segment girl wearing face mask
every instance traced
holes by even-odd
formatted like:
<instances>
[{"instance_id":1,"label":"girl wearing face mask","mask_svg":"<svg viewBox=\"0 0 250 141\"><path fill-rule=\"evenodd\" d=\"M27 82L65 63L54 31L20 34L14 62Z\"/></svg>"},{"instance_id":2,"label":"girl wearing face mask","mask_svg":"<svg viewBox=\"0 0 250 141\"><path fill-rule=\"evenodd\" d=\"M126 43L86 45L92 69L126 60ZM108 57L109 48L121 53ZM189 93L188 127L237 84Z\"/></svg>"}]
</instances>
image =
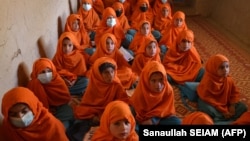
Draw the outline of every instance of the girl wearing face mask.
<instances>
[{"instance_id":1,"label":"girl wearing face mask","mask_svg":"<svg viewBox=\"0 0 250 141\"><path fill-rule=\"evenodd\" d=\"M65 129L62 123L51 114L36 97L33 92L26 88L22 87L17 87L11 89L4 94L2 101L2 113L4 117L3 124L0 128L1 128L2 133L1 139L8 141L12 141L16 140L21 141L53 141L51 140L69 141L65 133Z\"/></svg>"},{"instance_id":2,"label":"girl wearing face mask","mask_svg":"<svg viewBox=\"0 0 250 141\"><path fill-rule=\"evenodd\" d=\"M100 26L98 28L96 31L95 40L96 45L98 46L99 43L101 38L104 33L109 33L114 34L117 40L117 44L116 44L119 49L122 46L126 48L128 48L128 46L133 38L132 35L125 33L124 34L124 30L116 16L115 10L111 7L108 7L104 10Z\"/></svg>"},{"instance_id":3,"label":"girl wearing face mask","mask_svg":"<svg viewBox=\"0 0 250 141\"><path fill-rule=\"evenodd\" d=\"M93 7L93 1L91 0L81 0L81 5L78 10L77 14L81 15L82 20L85 28L90 38L90 41L92 41L92 46L93 46L97 45L94 43L95 33L97 28L100 24L100 18L97 13L92 7Z\"/></svg>"},{"instance_id":4,"label":"girl wearing face mask","mask_svg":"<svg viewBox=\"0 0 250 141\"><path fill-rule=\"evenodd\" d=\"M31 79L28 83L28 87L37 97L48 110L64 123L65 127L68 128L70 124L74 119L73 116L73 112L71 108L68 104L71 98L70 95L68 88L64 81L58 73L54 65L50 59L44 58L40 58L35 61L33 65L33 69L31 75Z\"/></svg>"},{"instance_id":5,"label":"girl wearing face mask","mask_svg":"<svg viewBox=\"0 0 250 141\"><path fill-rule=\"evenodd\" d=\"M153 25L154 17L153 13L148 0L139 0L135 6L135 9L130 19L131 23L131 25L130 23L132 30L133 28L135 33L136 32L140 31L141 25L137 23L141 23L141 21L147 21L151 24L149 25ZM161 37L161 33L159 31L152 28L152 33L154 37L155 37L157 41L159 41Z\"/></svg>"}]
</instances>

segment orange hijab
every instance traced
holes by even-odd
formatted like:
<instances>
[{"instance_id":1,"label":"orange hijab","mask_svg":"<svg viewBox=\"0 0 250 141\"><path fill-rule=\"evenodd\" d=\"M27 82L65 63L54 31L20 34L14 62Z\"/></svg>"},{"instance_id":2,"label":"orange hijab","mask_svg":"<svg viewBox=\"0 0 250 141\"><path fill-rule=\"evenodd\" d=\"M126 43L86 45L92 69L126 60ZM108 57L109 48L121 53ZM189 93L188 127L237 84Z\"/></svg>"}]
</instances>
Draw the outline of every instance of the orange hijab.
<instances>
[{"instance_id":1,"label":"orange hijab","mask_svg":"<svg viewBox=\"0 0 250 141\"><path fill-rule=\"evenodd\" d=\"M211 117L205 113L204 112L196 111L184 117L182 121L182 125L214 125L214 123Z\"/></svg>"},{"instance_id":2,"label":"orange hijab","mask_svg":"<svg viewBox=\"0 0 250 141\"><path fill-rule=\"evenodd\" d=\"M142 22L140 21L144 21L146 20L150 22L150 25L154 24L153 23L154 18L153 13L148 0L138 0L136 4L133 12L130 18L131 24L131 28L132 28L138 31L140 28L140 26L138 26L138 23ZM140 6L144 3L146 3L148 7L148 10L146 12L142 12L140 9Z\"/></svg>"},{"instance_id":3,"label":"orange hijab","mask_svg":"<svg viewBox=\"0 0 250 141\"><path fill-rule=\"evenodd\" d=\"M193 81L195 80L197 76L199 71L202 67L201 59L199 54L193 44L194 44L194 35L192 31L190 30L183 30L185 31L181 32L177 39L175 46L174 46L168 50L163 60L163 65L164 65L167 72L178 84L182 84L187 81ZM185 39L191 42L192 46L189 50L184 52L180 51L179 52L178 44L180 44L183 39Z\"/></svg>"},{"instance_id":4,"label":"orange hijab","mask_svg":"<svg viewBox=\"0 0 250 141\"><path fill-rule=\"evenodd\" d=\"M99 141L104 139L110 141L121 141L116 138L110 133L110 124L118 121L126 119L131 125L131 129L128 137L124 140L122 141L138 141L139 139L139 138L135 130L136 123L134 118L127 103L125 103L122 101L117 100L109 103L106 107L101 118L100 123L100 127L97 129L92 137L91 141Z\"/></svg>"},{"instance_id":5,"label":"orange hijab","mask_svg":"<svg viewBox=\"0 0 250 141\"><path fill-rule=\"evenodd\" d=\"M231 76L223 77L221 77L217 75L217 71L222 62L229 62L229 61L224 55L220 54L216 54L209 58L206 64L205 68L205 72L203 77L200 83L197 88L197 92L199 96L200 99L206 102L214 107L219 111L223 113L227 113L229 110L228 108L229 104L235 103L239 102L240 98L240 94L239 90L236 86Z\"/></svg>"},{"instance_id":6,"label":"orange hijab","mask_svg":"<svg viewBox=\"0 0 250 141\"><path fill-rule=\"evenodd\" d=\"M237 120L232 123L232 125L250 125L250 111L246 111L248 112L243 113Z\"/></svg>"},{"instance_id":7,"label":"orange hijab","mask_svg":"<svg viewBox=\"0 0 250 141\"><path fill-rule=\"evenodd\" d=\"M121 9L122 10L122 14L118 17L116 18L119 20L120 24L122 27L124 31L125 34L129 28L130 30L130 26L127 18L125 15L125 12L123 4L120 2L115 2L112 6L113 9L116 10Z\"/></svg>"},{"instance_id":8,"label":"orange hijab","mask_svg":"<svg viewBox=\"0 0 250 141\"><path fill-rule=\"evenodd\" d=\"M140 29L138 30L134 36L134 37L129 46L130 51L131 49L136 55L137 50L140 48L141 44L145 42L145 38L147 37L154 38L154 37L151 32L151 25L149 21L143 20L144 21L140 21L139 25ZM149 25L149 29L150 29L148 34L146 35L142 34L140 30L141 30L141 29L144 24L148 24Z\"/></svg>"},{"instance_id":9,"label":"orange hijab","mask_svg":"<svg viewBox=\"0 0 250 141\"><path fill-rule=\"evenodd\" d=\"M76 37L79 42L79 43L81 46L81 50L86 49L84 48L90 47L90 39L88 34L85 29L81 16L82 15L76 14L72 14L68 16L65 26L65 31L68 32L72 32ZM79 31L73 31L72 29L72 25L74 21L75 21L78 20L79 22Z\"/></svg>"},{"instance_id":10,"label":"orange hijab","mask_svg":"<svg viewBox=\"0 0 250 141\"><path fill-rule=\"evenodd\" d=\"M85 76L87 69L86 63L84 57L81 53L79 49L79 45L80 46L75 36L70 32L65 32L63 33L62 33L58 41L57 48L56 52L52 60L59 73L62 77L66 77L71 80L75 80L77 77L78 76ZM63 41L65 38L69 38L73 44L74 45L74 49L71 54L64 54L63 51Z\"/></svg>"},{"instance_id":11,"label":"orange hijab","mask_svg":"<svg viewBox=\"0 0 250 141\"><path fill-rule=\"evenodd\" d=\"M159 10L158 8L158 12L155 16L154 22L153 23L153 27L154 29L159 31L161 32L165 29L167 29L171 24L172 19L171 12L171 8L169 4L167 3L165 4L160 5ZM164 9L168 9L169 13L170 14L166 17L163 16L162 11Z\"/></svg>"},{"instance_id":12,"label":"orange hijab","mask_svg":"<svg viewBox=\"0 0 250 141\"><path fill-rule=\"evenodd\" d=\"M140 75L141 72L146 63L150 61L157 61L161 62L160 55L159 56L160 50L159 46L158 48L158 44L157 41L154 39L156 38L150 37L146 37L144 42L141 42L141 46L138 50L133 62L132 67L132 71L136 73L138 74L136 75ZM149 56L146 54L146 50L147 46L152 42L155 42L157 46L156 45L157 49L156 54L155 56Z\"/></svg>"},{"instance_id":13,"label":"orange hijab","mask_svg":"<svg viewBox=\"0 0 250 141\"><path fill-rule=\"evenodd\" d=\"M22 87L15 87L17 88L13 88L4 94L2 101L2 113L4 117L2 128L3 128L3 134L6 141L51 141L53 140L68 141L68 139L65 133L65 129L62 123L51 114L50 114L46 108L44 108L42 104L33 93L33 92L26 88ZM30 108L34 115L34 118L32 122L28 127L22 128L17 128L13 126L12 125L9 120L9 109L14 105L18 103L23 103L27 104Z\"/></svg>"},{"instance_id":14,"label":"orange hijab","mask_svg":"<svg viewBox=\"0 0 250 141\"><path fill-rule=\"evenodd\" d=\"M151 61L146 64L141 73L139 82L130 100L131 105L133 106L136 112L136 117L134 118L140 122L147 120L153 117L157 117L162 118L173 115L175 115L174 96L174 92L172 87L168 82L166 78L166 72L164 67L160 62L156 61ZM151 92L149 88L149 79L152 73L154 73L155 72L161 72L163 76L165 88L161 91L163 92L155 93Z\"/></svg>"},{"instance_id":15,"label":"orange hijab","mask_svg":"<svg viewBox=\"0 0 250 141\"><path fill-rule=\"evenodd\" d=\"M106 105L110 102L117 99L123 100L127 102L128 98L128 97L122 86L120 81L118 77L117 76L117 67L116 63L112 58L106 57L100 57L100 58L96 60L91 69L90 76L90 81L81 101L80 105L75 107L74 112L76 118L79 119L86 119L91 118L95 116L100 116L102 113ZM114 65L116 69L115 68L115 73L113 82L112 83L108 83L104 82L98 67L104 63L110 63Z\"/></svg>"},{"instance_id":16,"label":"orange hijab","mask_svg":"<svg viewBox=\"0 0 250 141\"><path fill-rule=\"evenodd\" d=\"M116 14L113 8L112 7L108 7L104 9L101 22L99 27L97 28L95 37L95 41L96 45L98 45L103 34L106 33L110 33L114 34L117 40L117 45L119 49L121 44L121 43L124 38L125 40L125 34L123 28L120 23L116 16ZM112 27L107 26L107 23L106 22L109 16L111 16L112 15L116 20L116 24Z\"/></svg>"},{"instance_id":17,"label":"orange hijab","mask_svg":"<svg viewBox=\"0 0 250 141\"><path fill-rule=\"evenodd\" d=\"M153 7L153 12L156 17L161 11L161 7L164 5L169 5L170 6L170 10L169 13L170 11L170 16L172 16L172 9L171 11L172 7L171 8L172 1L171 0L167 0L167 2L166 3L162 3L162 1L160 0L155 0Z\"/></svg>"},{"instance_id":18,"label":"orange hijab","mask_svg":"<svg viewBox=\"0 0 250 141\"><path fill-rule=\"evenodd\" d=\"M88 11L85 11L82 6L83 3L85 2L91 4L92 7L93 7L93 3L92 0L82 0L81 3L81 5L78 10L78 14L80 14L82 18L83 22L85 28L88 33L91 31L96 31L97 28L100 24L100 18L94 9L94 8L92 8Z\"/></svg>"},{"instance_id":19,"label":"orange hijab","mask_svg":"<svg viewBox=\"0 0 250 141\"><path fill-rule=\"evenodd\" d=\"M169 48L174 45L174 44L176 41L179 34L184 30L188 29L187 25L185 21L185 13L181 11L176 11L178 12L175 12L172 18L172 20L169 26L165 29L161 31L162 35L162 37L159 42L160 45L165 45ZM182 19L183 21L183 23L181 27L176 27L174 23L176 19Z\"/></svg>"},{"instance_id":20,"label":"orange hijab","mask_svg":"<svg viewBox=\"0 0 250 141\"><path fill-rule=\"evenodd\" d=\"M89 62L91 64L93 64L99 57L103 57L105 56L114 59L117 64L117 74L121 82L125 89L128 89L135 81L137 77L132 71L131 67L125 59L123 55L123 53L122 55L117 47L115 47L113 52L111 53L108 52L106 46L106 42L107 38L111 38L115 45L117 45L117 41L115 36L113 34L109 33L105 33L102 37L100 41L99 45L93 55L90 57Z\"/></svg>"},{"instance_id":21,"label":"orange hijab","mask_svg":"<svg viewBox=\"0 0 250 141\"><path fill-rule=\"evenodd\" d=\"M105 10L104 5L102 0L92 0L93 2L93 7L96 12L99 16L99 17L102 15L104 8Z\"/></svg>"},{"instance_id":22,"label":"orange hijab","mask_svg":"<svg viewBox=\"0 0 250 141\"><path fill-rule=\"evenodd\" d=\"M39 58L34 62L32 71L31 75L31 79L29 82L27 87L32 91L34 92L34 93L42 103L43 103L44 107L48 108L51 106L60 106L60 105L68 103L70 100L70 94L67 86L64 81L58 73L54 65L50 59L44 58ZM52 70L52 75L53 77L50 83L46 84L42 84L37 78L39 73L40 74L45 68L48 68Z\"/></svg>"}]
</instances>

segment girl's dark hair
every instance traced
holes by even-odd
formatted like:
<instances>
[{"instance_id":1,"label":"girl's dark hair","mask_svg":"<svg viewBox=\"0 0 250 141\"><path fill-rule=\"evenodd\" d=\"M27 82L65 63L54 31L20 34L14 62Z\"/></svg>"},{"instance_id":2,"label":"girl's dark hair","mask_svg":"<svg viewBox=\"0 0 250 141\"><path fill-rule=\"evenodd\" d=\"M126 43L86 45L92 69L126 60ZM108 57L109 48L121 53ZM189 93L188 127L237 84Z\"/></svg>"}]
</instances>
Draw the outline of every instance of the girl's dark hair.
<instances>
[{"instance_id":1,"label":"girl's dark hair","mask_svg":"<svg viewBox=\"0 0 250 141\"><path fill-rule=\"evenodd\" d=\"M99 69L100 73L101 73L108 68L110 68L110 67L114 69L115 71L115 65L114 65L110 63L107 62L102 64L99 66Z\"/></svg>"}]
</instances>

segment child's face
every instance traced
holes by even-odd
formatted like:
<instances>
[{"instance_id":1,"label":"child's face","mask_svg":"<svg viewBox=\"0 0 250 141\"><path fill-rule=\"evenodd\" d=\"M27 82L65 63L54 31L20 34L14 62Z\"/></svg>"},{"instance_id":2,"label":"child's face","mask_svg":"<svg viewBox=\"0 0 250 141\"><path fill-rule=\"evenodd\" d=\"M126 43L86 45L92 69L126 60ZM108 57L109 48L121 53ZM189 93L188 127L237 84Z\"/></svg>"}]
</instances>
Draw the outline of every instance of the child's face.
<instances>
[{"instance_id":1,"label":"child's face","mask_svg":"<svg viewBox=\"0 0 250 141\"><path fill-rule=\"evenodd\" d=\"M144 23L141 27L141 28L140 32L144 35L148 35L150 31L150 27L148 23Z\"/></svg>"},{"instance_id":2,"label":"child's face","mask_svg":"<svg viewBox=\"0 0 250 141\"><path fill-rule=\"evenodd\" d=\"M229 66L229 62L223 62L219 67L217 71L218 76L223 77L227 77L229 73L229 69L230 71Z\"/></svg>"},{"instance_id":3,"label":"child's face","mask_svg":"<svg viewBox=\"0 0 250 141\"><path fill-rule=\"evenodd\" d=\"M169 10L166 8L164 8L163 7L162 12L163 17L168 17L169 14Z\"/></svg>"},{"instance_id":4,"label":"child's face","mask_svg":"<svg viewBox=\"0 0 250 141\"><path fill-rule=\"evenodd\" d=\"M113 81L115 73L114 69L111 67L109 67L105 69L101 74L103 78L103 80L107 83L111 83Z\"/></svg>"},{"instance_id":5,"label":"child's face","mask_svg":"<svg viewBox=\"0 0 250 141\"><path fill-rule=\"evenodd\" d=\"M73 51L74 47L73 43L71 42L72 41L66 38L63 40L63 51L65 54L69 54Z\"/></svg>"},{"instance_id":6,"label":"child's face","mask_svg":"<svg viewBox=\"0 0 250 141\"><path fill-rule=\"evenodd\" d=\"M149 79L150 89L152 92L156 92L157 93L162 91L164 87L164 78L162 77L166 77L161 74L163 73L157 72L153 73L152 73Z\"/></svg>"},{"instance_id":7,"label":"child's face","mask_svg":"<svg viewBox=\"0 0 250 141\"><path fill-rule=\"evenodd\" d=\"M191 42L185 39L184 38L178 46L179 50L185 52L183 51L187 51L191 48L192 44Z\"/></svg>"},{"instance_id":8,"label":"child's face","mask_svg":"<svg viewBox=\"0 0 250 141\"><path fill-rule=\"evenodd\" d=\"M174 21L175 28L176 27L181 27L183 23L183 19L179 18L176 18Z\"/></svg>"},{"instance_id":9,"label":"child's face","mask_svg":"<svg viewBox=\"0 0 250 141\"><path fill-rule=\"evenodd\" d=\"M28 105L21 103L19 103L15 105L9 109L9 117L12 118L10 117L17 118L21 118L27 113L32 110L27 106Z\"/></svg>"},{"instance_id":10,"label":"child's face","mask_svg":"<svg viewBox=\"0 0 250 141\"><path fill-rule=\"evenodd\" d=\"M131 125L128 120L124 119L125 120L120 120L110 124L110 131L112 135L116 138L120 140L125 140L129 135L131 129Z\"/></svg>"},{"instance_id":11,"label":"child's face","mask_svg":"<svg viewBox=\"0 0 250 141\"><path fill-rule=\"evenodd\" d=\"M79 24L79 20L75 20L72 24L71 29L72 27L72 30L76 32L77 30L78 32L80 28Z\"/></svg>"},{"instance_id":12,"label":"child's face","mask_svg":"<svg viewBox=\"0 0 250 141\"><path fill-rule=\"evenodd\" d=\"M157 51L157 46L155 42L151 42L146 48L146 54L151 57L155 56Z\"/></svg>"},{"instance_id":13,"label":"child's face","mask_svg":"<svg viewBox=\"0 0 250 141\"><path fill-rule=\"evenodd\" d=\"M107 38L106 43L106 48L109 53L112 53L114 51L115 45L112 39L111 38Z\"/></svg>"}]
</instances>

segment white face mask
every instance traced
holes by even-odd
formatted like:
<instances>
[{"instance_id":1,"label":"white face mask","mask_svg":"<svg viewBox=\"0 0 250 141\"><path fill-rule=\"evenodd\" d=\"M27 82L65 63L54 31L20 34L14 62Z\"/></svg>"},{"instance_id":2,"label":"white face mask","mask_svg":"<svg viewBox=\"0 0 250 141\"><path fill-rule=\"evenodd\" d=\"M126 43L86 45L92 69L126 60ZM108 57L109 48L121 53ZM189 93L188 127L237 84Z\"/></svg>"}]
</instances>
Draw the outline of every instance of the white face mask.
<instances>
[{"instance_id":1,"label":"white face mask","mask_svg":"<svg viewBox=\"0 0 250 141\"><path fill-rule=\"evenodd\" d=\"M123 3L127 0L119 0L119 2Z\"/></svg>"},{"instance_id":2,"label":"white face mask","mask_svg":"<svg viewBox=\"0 0 250 141\"><path fill-rule=\"evenodd\" d=\"M11 122L14 126L23 128L24 127L28 127L32 122L34 118L34 116L32 112L33 111L28 111L30 112L27 112L24 116L20 118L16 118L12 117L10 119Z\"/></svg>"},{"instance_id":3,"label":"white face mask","mask_svg":"<svg viewBox=\"0 0 250 141\"><path fill-rule=\"evenodd\" d=\"M48 72L44 73L38 74L38 77L37 77L40 81L41 83L46 84L50 82L51 82L52 78L52 72Z\"/></svg>"},{"instance_id":4,"label":"white face mask","mask_svg":"<svg viewBox=\"0 0 250 141\"><path fill-rule=\"evenodd\" d=\"M167 0L162 0L160 1L164 4L167 3Z\"/></svg>"},{"instance_id":5,"label":"white face mask","mask_svg":"<svg viewBox=\"0 0 250 141\"><path fill-rule=\"evenodd\" d=\"M113 27L116 23L116 22L115 18L111 18L107 19L107 24L109 27Z\"/></svg>"},{"instance_id":6,"label":"white face mask","mask_svg":"<svg viewBox=\"0 0 250 141\"><path fill-rule=\"evenodd\" d=\"M84 10L88 11L92 8L91 4L83 4L82 6Z\"/></svg>"}]
</instances>

